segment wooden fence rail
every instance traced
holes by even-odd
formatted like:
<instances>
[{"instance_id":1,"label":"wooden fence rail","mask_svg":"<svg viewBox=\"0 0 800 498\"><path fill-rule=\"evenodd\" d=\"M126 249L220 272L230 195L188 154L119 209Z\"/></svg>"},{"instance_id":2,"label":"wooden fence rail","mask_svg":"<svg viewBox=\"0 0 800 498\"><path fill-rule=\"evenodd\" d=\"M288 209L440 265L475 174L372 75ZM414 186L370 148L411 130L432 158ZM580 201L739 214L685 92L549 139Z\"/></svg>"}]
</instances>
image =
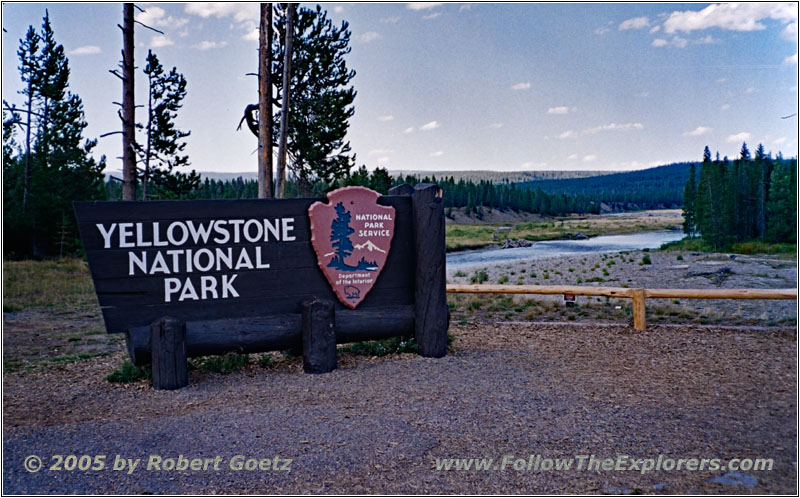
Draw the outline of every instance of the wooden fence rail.
<instances>
[{"instance_id":1,"label":"wooden fence rail","mask_svg":"<svg viewBox=\"0 0 800 498\"><path fill-rule=\"evenodd\" d=\"M786 300L797 299L797 289L655 289L558 285L543 286L535 285L478 285L450 284L446 287L447 293L496 294L520 294L603 296L621 298L631 298L633 303L634 329L644 330L646 326L645 311L646 298L720 299L781 299Z\"/></svg>"}]
</instances>

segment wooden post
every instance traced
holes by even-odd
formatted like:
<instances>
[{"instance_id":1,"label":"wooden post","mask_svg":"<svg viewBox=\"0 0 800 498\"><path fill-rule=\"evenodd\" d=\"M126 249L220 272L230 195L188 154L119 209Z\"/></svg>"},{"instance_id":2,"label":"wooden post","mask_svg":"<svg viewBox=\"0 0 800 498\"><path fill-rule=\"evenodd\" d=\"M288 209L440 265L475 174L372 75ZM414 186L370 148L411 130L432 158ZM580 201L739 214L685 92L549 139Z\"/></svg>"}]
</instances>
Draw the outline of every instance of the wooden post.
<instances>
[{"instance_id":1,"label":"wooden post","mask_svg":"<svg viewBox=\"0 0 800 498\"><path fill-rule=\"evenodd\" d=\"M258 198L272 198L272 179L273 175L272 166L272 88L271 80L272 55L272 3L260 3L259 53L259 96L258 159Z\"/></svg>"},{"instance_id":2,"label":"wooden post","mask_svg":"<svg viewBox=\"0 0 800 498\"><path fill-rule=\"evenodd\" d=\"M633 289L631 293L633 301L633 308L634 328L637 330L645 330L646 326L646 317L645 304L646 294L644 289Z\"/></svg>"},{"instance_id":3,"label":"wooden post","mask_svg":"<svg viewBox=\"0 0 800 498\"><path fill-rule=\"evenodd\" d=\"M276 181L275 186L275 198L285 198L286 166L288 127L291 102L290 98L292 49L295 4L286 3L286 25L285 46L283 74L281 117Z\"/></svg>"},{"instance_id":4,"label":"wooden post","mask_svg":"<svg viewBox=\"0 0 800 498\"><path fill-rule=\"evenodd\" d=\"M168 316L154 322L151 326L152 368L153 385L155 389L173 390L188 386L188 369L186 349L186 327L183 321Z\"/></svg>"},{"instance_id":5,"label":"wooden post","mask_svg":"<svg viewBox=\"0 0 800 498\"><path fill-rule=\"evenodd\" d=\"M412 217L414 228L414 244L416 256L415 293L415 339L419 347L420 356L438 358L446 354L449 313L446 297L445 246L445 226L442 191L438 185L426 184L417 184L412 192Z\"/></svg>"},{"instance_id":6,"label":"wooden post","mask_svg":"<svg viewBox=\"0 0 800 498\"><path fill-rule=\"evenodd\" d=\"M330 301L312 299L302 303L302 343L304 372L314 374L318 374L332 372L337 366L334 304Z\"/></svg>"},{"instance_id":7,"label":"wooden post","mask_svg":"<svg viewBox=\"0 0 800 498\"><path fill-rule=\"evenodd\" d=\"M134 3L125 3L123 7L123 30L122 75L123 83L122 114L123 176L122 199L130 201L135 200L136 185L137 181L136 174L136 159L133 147L135 140L135 103L134 26Z\"/></svg>"}]
</instances>

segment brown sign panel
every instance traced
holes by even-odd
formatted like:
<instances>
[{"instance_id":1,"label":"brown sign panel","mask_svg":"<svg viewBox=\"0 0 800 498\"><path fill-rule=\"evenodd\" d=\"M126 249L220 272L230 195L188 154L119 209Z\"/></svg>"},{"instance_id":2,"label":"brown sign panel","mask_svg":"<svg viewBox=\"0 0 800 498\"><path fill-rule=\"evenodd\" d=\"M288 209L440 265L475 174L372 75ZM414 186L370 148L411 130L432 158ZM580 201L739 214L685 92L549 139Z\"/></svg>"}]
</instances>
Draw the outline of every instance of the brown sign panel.
<instances>
[{"instance_id":1,"label":"brown sign panel","mask_svg":"<svg viewBox=\"0 0 800 498\"><path fill-rule=\"evenodd\" d=\"M355 186L342 188L329 193L327 203L315 202L308 210L310 222L311 240L319 266L341 303L353 310L362 302L373 287L386 264L395 230L395 208L376 204L381 194L367 188Z\"/></svg>"},{"instance_id":2,"label":"brown sign panel","mask_svg":"<svg viewBox=\"0 0 800 498\"><path fill-rule=\"evenodd\" d=\"M348 309L339 300L320 270L311 238L309 208L317 199L269 199L259 200L86 202L75 203L77 218L100 306L109 332L123 332L132 328L148 326L154 321L167 316L190 322L228 318L245 319L249 317L288 316L299 312L301 303L310 298L334 301L338 310ZM385 246L383 237L352 235L353 251L344 261L349 265L357 265L361 258L380 267L381 276L366 297L366 289L359 288L361 312L380 312L413 305L415 257L410 195L380 196L378 203L397 215L393 225L392 252ZM351 225L356 230L367 230L365 223L354 218L358 212L351 205ZM370 239L375 247L356 250L355 246L363 244ZM326 230L329 238L332 224L329 220ZM377 280L377 272L368 271L370 277Z\"/></svg>"}]
</instances>

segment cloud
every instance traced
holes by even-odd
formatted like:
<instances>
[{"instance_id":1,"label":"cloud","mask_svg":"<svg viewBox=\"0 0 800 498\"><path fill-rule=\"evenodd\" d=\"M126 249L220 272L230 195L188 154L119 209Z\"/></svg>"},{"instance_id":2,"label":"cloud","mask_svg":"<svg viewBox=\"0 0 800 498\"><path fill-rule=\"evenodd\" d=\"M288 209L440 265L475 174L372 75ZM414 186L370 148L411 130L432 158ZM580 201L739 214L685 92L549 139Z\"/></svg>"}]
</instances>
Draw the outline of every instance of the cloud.
<instances>
[{"instance_id":1,"label":"cloud","mask_svg":"<svg viewBox=\"0 0 800 498\"><path fill-rule=\"evenodd\" d=\"M760 22L765 19L772 19L787 23L798 20L796 6L792 3L778 3L754 2L752 3L732 3L714 4L697 11L678 11L672 12L664 23L664 28L667 33L674 33L678 31L687 32L712 28L718 28L736 31L755 31L765 29L765 25Z\"/></svg>"},{"instance_id":2,"label":"cloud","mask_svg":"<svg viewBox=\"0 0 800 498\"><path fill-rule=\"evenodd\" d=\"M589 134L595 134L600 132L609 131L624 131L641 130L645 128L641 123L635 122L637 123L626 123L622 124L612 123L591 128L584 130L583 134L584 133Z\"/></svg>"},{"instance_id":3,"label":"cloud","mask_svg":"<svg viewBox=\"0 0 800 498\"><path fill-rule=\"evenodd\" d=\"M608 27L599 27L593 32L597 35L601 36L611 31L610 30Z\"/></svg>"},{"instance_id":4,"label":"cloud","mask_svg":"<svg viewBox=\"0 0 800 498\"><path fill-rule=\"evenodd\" d=\"M788 139L785 137L781 137L777 139L775 139L772 143L775 145L781 145L787 142Z\"/></svg>"},{"instance_id":5,"label":"cloud","mask_svg":"<svg viewBox=\"0 0 800 498\"><path fill-rule=\"evenodd\" d=\"M792 41L798 41L798 24L796 20L786 26L780 35L785 39Z\"/></svg>"},{"instance_id":6,"label":"cloud","mask_svg":"<svg viewBox=\"0 0 800 498\"><path fill-rule=\"evenodd\" d=\"M369 43L381 39L381 35L377 32L373 31L369 31L359 35L359 40L363 43Z\"/></svg>"},{"instance_id":7,"label":"cloud","mask_svg":"<svg viewBox=\"0 0 800 498\"><path fill-rule=\"evenodd\" d=\"M431 157L440 157L444 155L444 152L440 150L432 153L428 155Z\"/></svg>"},{"instance_id":8,"label":"cloud","mask_svg":"<svg viewBox=\"0 0 800 498\"><path fill-rule=\"evenodd\" d=\"M189 19L185 18L175 18L171 16L165 16L166 12L162 8L154 6L148 6L145 12L140 12L134 17L137 21L148 26L178 30L189 22Z\"/></svg>"},{"instance_id":9,"label":"cloud","mask_svg":"<svg viewBox=\"0 0 800 498\"><path fill-rule=\"evenodd\" d=\"M373 149L368 152L368 156L382 156L393 153L393 150L387 149Z\"/></svg>"},{"instance_id":10,"label":"cloud","mask_svg":"<svg viewBox=\"0 0 800 498\"><path fill-rule=\"evenodd\" d=\"M651 34L657 33L661 29L660 25L655 25L657 26L652 27L649 32Z\"/></svg>"},{"instance_id":11,"label":"cloud","mask_svg":"<svg viewBox=\"0 0 800 498\"><path fill-rule=\"evenodd\" d=\"M472 9L472 5L470 4L463 4L459 6L459 12L469 11Z\"/></svg>"},{"instance_id":12,"label":"cloud","mask_svg":"<svg viewBox=\"0 0 800 498\"><path fill-rule=\"evenodd\" d=\"M408 9L417 11L435 8L443 4L442 2L414 2L406 4Z\"/></svg>"},{"instance_id":13,"label":"cloud","mask_svg":"<svg viewBox=\"0 0 800 498\"><path fill-rule=\"evenodd\" d=\"M737 134L729 135L726 140L729 143L734 143L745 142L751 138L751 134L748 132L741 132Z\"/></svg>"},{"instance_id":14,"label":"cloud","mask_svg":"<svg viewBox=\"0 0 800 498\"><path fill-rule=\"evenodd\" d=\"M639 97L640 97L644 98L649 96L649 92L647 91L643 91L636 95Z\"/></svg>"},{"instance_id":15,"label":"cloud","mask_svg":"<svg viewBox=\"0 0 800 498\"><path fill-rule=\"evenodd\" d=\"M214 41L202 41L197 44L193 45L193 48L200 49L198 50L204 51L213 49L222 48L228 45L227 41L216 42Z\"/></svg>"},{"instance_id":16,"label":"cloud","mask_svg":"<svg viewBox=\"0 0 800 498\"><path fill-rule=\"evenodd\" d=\"M556 136L552 138L561 139L568 139L577 137L577 135L574 131L570 130L567 130ZM552 137L544 137L546 138L550 138Z\"/></svg>"},{"instance_id":17,"label":"cloud","mask_svg":"<svg viewBox=\"0 0 800 498\"><path fill-rule=\"evenodd\" d=\"M671 41L672 45L678 48L683 48L687 46L688 42L688 40L675 36Z\"/></svg>"},{"instance_id":18,"label":"cloud","mask_svg":"<svg viewBox=\"0 0 800 498\"><path fill-rule=\"evenodd\" d=\"M340 5L338 5L333 8L334 13L341 14L343 11L344 13L344 7Z\"/></svg>"},{"instance_id":19,"label":"cloud","mask_svg":"<svg viewBox=\"0 0 800 498\"><path fill-rule=\"evenodd\" d=\"M260 7L258 3L207 2L199 3L187 3L184 11L185 13L206 18L212 17L217 18L232 18L236 27L244 32L242 38L251 41L258 40L258 27Z\"/></svg>"},{"instance_id":20,"label":"cloud","mask_svg":"<svg viewBox=\"0 0 800 498\"><path fill-rule=\"evenodd\" d=\"M634 29L643 29L650 26L650 22L648 17L636 17L623 21L619 26L619 31Z\"/></svg>"},{"instance_id":21,"label":"cloud","mask_svg":"<svg viewBox=\"0 0 800 498\"><path fill-rule=\"evenodd\" d=\"M721 40L713 38L710 34L704 37L692 41L693 44L712 44L721 43Z\"/></svg>"},{"instance_id":22,"label":"cloud","mask_svg":"<svg viewBox=\"0 0 800 498\"><path fill-rule=\"evenodd\" d=\"M400 22L401 18L400 16L393 16L391 17L382 18L379 22L390 24L396 24Z\"/></svg>"},{"instance_id":23,"label":"cloud","mask_svg":"<svg viewBox=\"0 0 800 498\"><path fill-rule=\"evenodd\" d=\"M82 46L75 49L69 52L69 55L78 55L76 56L85 55L89 55L100 54L102 51L100 47L92 45L88 45L86 46Z\"/></svg>"},{"instance_id":24,"label":"cloud","mask_svg":"<svg viewBox=\"0 0 800 498\"><path fill-rule=\"evenodd\" d=\"M556 114L560 115L567 114L570 112L570 108L567 106L556 106L558 107L554 107L548 108L547 113L550 114ZM575 109L576 108L573 108L573 113Z\"/></svg>"},{"instance_id":25,"label":"cloud","mask_svg":"<svg viewBox=\"0 0 800 498\"><path fill-rule=\"evenodd\" d=\"M728 103L724 104L720 107L721 112L722 111L726 111L731 108L730 104L726 104Z\"/></svg>"},{"instance_id":26,"label":"cloud","mask_svg":"<svg viewBox=\"0 0 800 498\"><path fill-rule=\"evenodd\" d=\"M502 128L503 124L501 123L490 123L488 126L489 129L498 129Z\"/></svg>"},{"instance_id":27,"label":"cloud","mask_svg":"<svg viewBox=\"0 0 800 498\"><path fill-rule=\"evenodd\" d=\"M703 126L698 126L697 128L691 131L684 132L682 135L686 137L691 136L701 136L706 135L712 132L713 130L712 128Z\"/></svg>"},{"instance_id":28,"label":"cloud","mask_svg":"<svg viewBox=\"0 0 800 498\"><path fill-rule=\"evenodd\" d=\"M526 90L530 88L531 86L530 82L522 82L512 85L511 89L514 90Z\"/></svg>"},{"instance_id":29,"label":"cloud","mask_svg":"<svg viewBox=\"0 0 800 498\"><path fill-rule=\"evenodd\" d=\"M394 120L394 116L392 115L386 115L382 116L379 116L377 119L382 122L388 122Z\"/></svg>"},{"instance_id":30,"label":"cloud","mask_svg":"<svg viewBox=\"0 0 800 498\"><path fill-rule=\"evenodd\" d=\"M798 64L798 53L796 52L791 56L786 57L783 61L784 64L791 65L793 64L796 65Z\"/></svg>"},{"instance_id":31,"label":"cloud","mask_svg":"<svg viewBox=\"0 0 800 498\"><path fill-rule=\"evenodd\" d=\"M442 14L439 12L433 12L435 13L428 14L424 16L423 17L424 20L431 20L436 18L440 16Z\"/></svg>"},{"instance_id":32,"label":"cloud","mask_svg":"<svg viewBox=\"0 0 800 498\"><path fill-rule=\"evenodd\" d=\"M586 155L582 160L584 162L591 162L596 160L598 156L591 154L590 155Z\"/></svg>"},{"instance_id":33,"label":"cloud","mask_svg":"<svg viewBox=\"0 0 800 498\"><path fill-rule=\"evenodd\" d=\"M751 94L755 92L755 89L752 87L748 87L745 91L746 94Z\"/></svg>"},{"instance_id":34,"label":"cloud","mask_svg":"<svg viewBox=\"0 0 800 498\"><path fill-rule=\"evenodd\" d=\"M413 127L408 127L402 132L405 134L409 134L414 132L415 130L415 128Z\"/></svg>"},{"instance_id":35,"label":"cloud","mask_svg":"<svg viewBox=\"0 0 800 498\"><path fill-rule=\"evenodd\" d=\"M718 79L714 81L716 81L716 83L720 83L720 84L725 82L728 81L728 78L723 77Z\"/></svg>"},{"instance_id":36,"label":"cloud","mask_svg":"<svg viewBox=\"0 0 800 498\"><path fill-rule=\"evenodd\" d=\"M428 131L436 129L440 127L441 126L439 122L437 121L432 121L423 125L419 128L422 131Z\"/></svg>"},{"instance_id":37,"label":"cloud","mask_svg":"<svg viewBox=\"0 0 800 498\"><path fill-rule=\"evenodd\" d=\"M389 163L390 162L390 158L386 156L385 156L377 159L377 163L380 165L384 165Z\"/></svg>"},{"instance_id":38,"label":"cloud","mask_svg":"<svg viewBox=\"0 0 800 498\"><path fill-rule=\"evenodd\" d=\"M578 159L578 155L573 153L566 158L569 160L576 160Z\"/></svg>"},{"instance_id":39,"label":"cloud","mask_svg":"<svg viewBox=\"0 0 800 498\"><path fill-rule=\"evenodd\" d=\"M676 36L675 36L669 41L660 38L654 39L651 45L655 47L659 47L672 46L678 48L684 48L688 45L689 41L686 39Z\"/></svg>"},{"instance_id":40,"label":"cloud","mask_svg":"<svg viewBox=\"0 0 800 498\"><path fill-rule=\"evenodd\" d=\"M164 35L154 35L151 39L149 46L151 48L157 48L169 46L174 45L174 42Z\"/></svg>"}]
</instances>

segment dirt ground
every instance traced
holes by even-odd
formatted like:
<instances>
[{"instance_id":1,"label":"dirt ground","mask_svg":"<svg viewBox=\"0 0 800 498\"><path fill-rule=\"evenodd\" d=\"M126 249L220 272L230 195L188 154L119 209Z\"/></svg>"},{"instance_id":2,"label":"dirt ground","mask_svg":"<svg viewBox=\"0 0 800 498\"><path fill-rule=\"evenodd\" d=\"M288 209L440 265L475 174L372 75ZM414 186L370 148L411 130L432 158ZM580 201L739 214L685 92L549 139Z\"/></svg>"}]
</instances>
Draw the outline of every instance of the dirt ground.
<instances>
[{"instance_id":1,"label":"dirt ground","mask_svg":"<svg viewBox=\"0 0 800 498\"><path fill-rule=\"evenodd\" d=\"M378 358L340 354L340 368L328 375L304 375L300 358L267 369L254 363L225 376L191 371L189 387L174 392L154 391L147 381L118 386L103 379L123 359L122 344L108 344L109 355L5 372L3 379L3 492L7 494L94 493L337 493L445 494L468 493L694 493L797 494L797 340L795 328L737 329L708 326L653 326L640 333L627 326L569 325L498 322L450 326L454 341L446 358L429 360L410 353ZM732 458L773 459L773 470L747 471L755 486L717 484L710 479L724 475L724 469L695 471L515 470L436 470L437 458L493 458L496 465L507 455L527 460L532 455L557 459L589 454L602 459L628 455L635 459L718 459L726 466ZM149 457L221 458L221 470L179 471L145 470ZM49 470L54 455L108 455L107 469L82 471ZM234 471L227 464L233 456L292 459L289 471ZM117 455L143 461L132 473L110 469ZM22 465L31 454L43 458L44 469L31 474ZM4 347L11 345L4 330Z\"/></svg>"},{"instance_id":2,"label":"dirt ground","mask_svg":"<svg viewBox=\"0 0 800 498\"><path fill-rule=\"evenodd\" d=\"M576 255L491 265L478 265L473 268L448 271L448 283L461 284L472 283L477 272L485 271L487 284L566 285L677 289L742 288L792 289L797 287L797 261L790 255L732 255L725 253L700 253L685 251L626 251L619 253ZM768 326L785 325L797 326L797 300L743 300L647 299L647 320L653 323L683 323ZM551 303L549 307L539 307L533 317L526 305L529 297L516 297L499 316L508 320L545 319L626 323L631 320L629 299L608 299L601 297L577 297L577 307L573 312L564 308L563 296L533 296L529 298L537 303ZM459 320L483 316L488 306L470 309L468 304L476 298L463 295L450 298Z\"/></svg>"}]
</instances>

